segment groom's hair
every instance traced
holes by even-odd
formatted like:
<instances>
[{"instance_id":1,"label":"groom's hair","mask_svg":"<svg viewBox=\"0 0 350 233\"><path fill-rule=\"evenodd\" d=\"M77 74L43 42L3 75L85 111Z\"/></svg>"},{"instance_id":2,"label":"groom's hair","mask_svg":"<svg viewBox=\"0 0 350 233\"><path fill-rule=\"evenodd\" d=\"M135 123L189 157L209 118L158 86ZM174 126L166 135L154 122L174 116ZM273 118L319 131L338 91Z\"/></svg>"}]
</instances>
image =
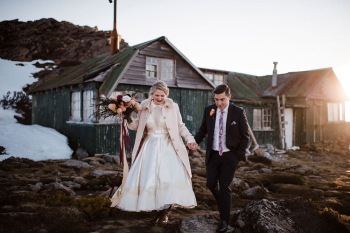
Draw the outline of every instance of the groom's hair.
<instances>
[{"instance_id":1,"label":"groom's hair","mask_svg":"<svg viewBox=\"0 0 350 233\"><path fill-rule=\"evenodd\" d=\"M222 85L218 85L212 92L214 94L218 94L225 93L226 96L231 96L230 88L225 84L220 84Z\"/></svg>"}]
</instances>

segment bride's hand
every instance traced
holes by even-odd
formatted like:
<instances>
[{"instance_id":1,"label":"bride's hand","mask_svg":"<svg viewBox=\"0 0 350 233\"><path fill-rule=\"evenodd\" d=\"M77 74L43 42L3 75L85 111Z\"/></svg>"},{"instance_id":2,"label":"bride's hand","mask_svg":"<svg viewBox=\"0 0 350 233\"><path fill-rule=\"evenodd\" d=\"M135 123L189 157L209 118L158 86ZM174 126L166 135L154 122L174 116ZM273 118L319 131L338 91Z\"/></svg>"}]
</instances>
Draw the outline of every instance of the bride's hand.
<instances>
[{"instance_id":1,"label":"bride's hand","mask_svg":"<svg viewBox=\"0 0 350 233\"><path fill-rule=\"evenodd\" d=\"M195 143L187 143L188 148L191 150L197 150L198 148L198 144L194 142Z\"/></svg>"}]
</instances>

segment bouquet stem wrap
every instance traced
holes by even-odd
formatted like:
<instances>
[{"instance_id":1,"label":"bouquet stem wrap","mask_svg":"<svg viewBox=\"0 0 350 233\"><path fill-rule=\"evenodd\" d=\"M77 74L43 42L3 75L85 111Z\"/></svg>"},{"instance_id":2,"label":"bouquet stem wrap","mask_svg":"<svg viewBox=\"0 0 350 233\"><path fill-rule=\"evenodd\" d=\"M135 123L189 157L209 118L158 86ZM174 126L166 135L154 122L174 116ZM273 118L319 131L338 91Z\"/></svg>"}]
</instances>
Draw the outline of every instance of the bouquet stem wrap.
<instances>
[{"instance_id":1,"label":"bouquet stem wrap","mask_svg":"<svg viewBox=\"0 0 350 233\"><path fill-rule=\"evenodd\" d=\"M115 207L119 202L121 197L122 191L126 181L128 175L129 169L129 168L126 157L126 148L128 148L130 143L130 137L128 133L127 126L127 120L124 118L122 118L122 121L120 125L121 126L120 131L120 163L123 167L123 176L121 185L119 187L111 199L112 202L111 207ZM111 193L113 191L113 187L112 189Z\"/></svg>"}]
</instances>

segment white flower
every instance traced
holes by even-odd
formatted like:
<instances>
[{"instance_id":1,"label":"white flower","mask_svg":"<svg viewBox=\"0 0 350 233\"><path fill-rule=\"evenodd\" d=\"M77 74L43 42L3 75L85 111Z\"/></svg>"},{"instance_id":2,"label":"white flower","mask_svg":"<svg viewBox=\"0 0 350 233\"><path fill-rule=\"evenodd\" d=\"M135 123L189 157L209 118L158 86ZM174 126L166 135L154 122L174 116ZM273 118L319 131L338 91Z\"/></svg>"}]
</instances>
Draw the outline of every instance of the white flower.
<instances>
[{"instance_id":1,"label":"white flower","mask_svg":"<svg viewBox=\"0 0 350 233\"><path fill-rule=\"evenodd\" d=\"M126 95L122 97L122 101L126 103L130 102L131 101L131 97Z\"/></svg>"}]
</instances>

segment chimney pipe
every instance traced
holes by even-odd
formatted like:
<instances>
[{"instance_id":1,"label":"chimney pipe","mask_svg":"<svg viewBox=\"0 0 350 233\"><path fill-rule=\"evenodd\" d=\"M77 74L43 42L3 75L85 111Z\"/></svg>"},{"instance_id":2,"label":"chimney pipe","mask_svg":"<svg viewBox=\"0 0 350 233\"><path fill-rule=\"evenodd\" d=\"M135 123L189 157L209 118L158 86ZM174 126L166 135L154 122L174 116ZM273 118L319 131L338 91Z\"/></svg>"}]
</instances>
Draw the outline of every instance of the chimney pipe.
<instances>
[{"instance_id":1,"label":"chimney pipe","mask_svg":"<svg viewBox=\"0 0 350 233\"><path fill-rule=\"evenodd\" d=\"M119 52L119 40L117 31L116 26L116 22L117 6L117 0L114 0L114 22L113 29L111 37L111 54L115 54L115 53ZM112 1L113 0L109 0L110 4Z\"/></svg>"},{"instance_id":2,"label":"chimney pipe","mask_svg":"<svg viewBox=\"0 0 350 233\"><path fill-rule=\"evenodd\" d=\"M279 62L273 62L274 66L272 78L272 88L276 88L277 86L277 77L278 79L277 75L277 71L276 67L278 63Z\"/></svg>"}]
</instances>

